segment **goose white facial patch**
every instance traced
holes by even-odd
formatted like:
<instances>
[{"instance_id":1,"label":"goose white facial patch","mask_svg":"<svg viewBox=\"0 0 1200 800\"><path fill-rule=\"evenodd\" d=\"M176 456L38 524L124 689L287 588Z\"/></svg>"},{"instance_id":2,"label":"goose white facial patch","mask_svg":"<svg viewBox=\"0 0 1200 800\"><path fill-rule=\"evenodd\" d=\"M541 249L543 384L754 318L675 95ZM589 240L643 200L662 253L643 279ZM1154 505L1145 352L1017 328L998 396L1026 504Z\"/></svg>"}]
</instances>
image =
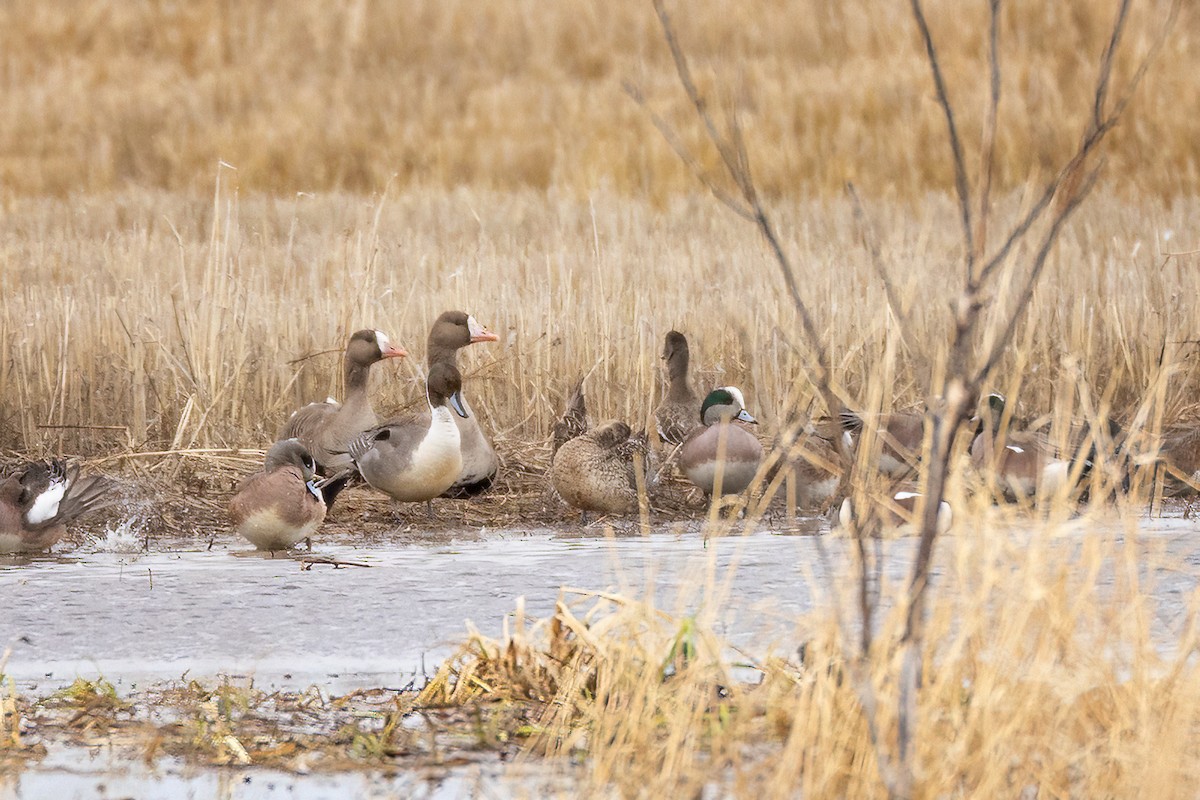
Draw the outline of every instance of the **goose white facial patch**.
<instances>
[{"instance_id":1,"label":"goose white facial patch","mask_svg":"<svg viewBox=\"0 0 1200 800\"><path fill-rule=\"evenodd\" d=\"M381 331L377 330L375 332L377 345L381 353L386 353L390 347L390 341L387 335Z\"/></svg>"},{"instance_id":2,"label":"goose white facial patch","mask_svg":"<svg viewBox=\"0 0 1200 800\"><path fill-rule=\"evenodd\" d=\"M485 330L472 315L468 315L467 324L470 338L474 338L485 334Z\"/></svg>"},{"instance_id":3,"label":"goose white facial patch","mask_svg":"<svg viewBox=\"0 0 1200 800\"><path fill-rule=\"evenodd\" d=\"M1016 445L1010 445L1006 445L1006 449L1007 449L1015 453L1024 453L1025 451L1020 447Z\"/></svg>"}]
</instances>

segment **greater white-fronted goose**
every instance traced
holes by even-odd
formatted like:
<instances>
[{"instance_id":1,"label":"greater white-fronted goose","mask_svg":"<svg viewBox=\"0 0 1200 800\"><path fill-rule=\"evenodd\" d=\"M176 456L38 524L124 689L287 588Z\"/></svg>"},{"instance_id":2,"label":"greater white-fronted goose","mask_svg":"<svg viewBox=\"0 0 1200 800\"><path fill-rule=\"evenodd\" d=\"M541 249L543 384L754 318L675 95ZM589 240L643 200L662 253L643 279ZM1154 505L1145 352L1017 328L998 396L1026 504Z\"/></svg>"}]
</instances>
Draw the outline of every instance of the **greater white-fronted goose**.
<instances>
[{"instance_id":1,"label":"greater white-fronted goose","mask_svg":"<svg viewBox=\"0 0 1200 800\"><path fill-rule=\"evenodd\" d=\"M364 480L374 488L401 502L427 501L444 494L462 471L461 435L455 417L466 417L468 413L461 397L461 377L453 363L439 362L430 367L426 382L430 415L424 419L413 418L391 422L364 434L350 445L350 453Z\"/></svg>"},{"instance_id":2,"label":"greater white-fronted goose","mask_svg":"<svg viewBox=\"0 0 1200 800\"><path fill-rule=\"evenodd\" d=\"M711 391L702 404L699 417L704 426L691 432L682 445L680 453L680 465L688 479L707 494L738 494L745 490L753 480L763 456L763 449L759 441L751 432L736 424L734 420L751 423L757 422L745 409L743 395L737 387L727 386Z\"/></svg>"},{"instance_id":3,"label":"greater white-fronted goose","mask_svg":"<svg viewBox=\"0 0 1200 800\"><path fill-rule=\"evenodd\" d=\"M675 445L681 444L688 434L700 426L699 414L700 400L693 391L689 379L689 347L686 337L678 331L672 330L666 335L662 357L666 362L669 380L666 396L654 411L658 435L663 442Z\"/></svg>"},{"instance_id":4,"label":"greater white-fronted goose","mask_svg":"<svg viewBox=\"0 0 1200 800\"><path fill-rule=\"evenodd\" d=\"M67 525L86 513L114 502L111 482L103 476L80 476L79 465L67 465L61 459L48 462L30 462L18 472L0 481L0 553L34 552L48 549L65 535Z\"/></svg>"},{"instance_id":5,"label":"greater white-fronted goose","mask_svg":"<svg viewBox=\"0 0 1200 800\"><path fill-rule=\"evenodd\" d=\"M364 329L353 333L347 345L343 363L345 391L343 403L330 400L308 404L294 412L280 432L280 440L295 438L303 444L317 464L317 471L328 474L350 466L351 460L347 451L350 442L380 423L367 392L371 365L385 359L406 357L407 353L403 348L394 346L383 331Z\"/></svg>"},{"instance_id":6,"label":"greater white-fronted goose","mask_svg":"<svg viewBox=\"0 0 1200 800\"><path fill-rule=\"evenodd\" d=\"M314 459L305 446L295 437L274 443L267 453L262 470L246 478L228 506L228 514L233 530L261 550L284 550L311 536L323 521L328 507L351 473L346 472L321 485L316 480Z\"/></svg>"}]
</instances>

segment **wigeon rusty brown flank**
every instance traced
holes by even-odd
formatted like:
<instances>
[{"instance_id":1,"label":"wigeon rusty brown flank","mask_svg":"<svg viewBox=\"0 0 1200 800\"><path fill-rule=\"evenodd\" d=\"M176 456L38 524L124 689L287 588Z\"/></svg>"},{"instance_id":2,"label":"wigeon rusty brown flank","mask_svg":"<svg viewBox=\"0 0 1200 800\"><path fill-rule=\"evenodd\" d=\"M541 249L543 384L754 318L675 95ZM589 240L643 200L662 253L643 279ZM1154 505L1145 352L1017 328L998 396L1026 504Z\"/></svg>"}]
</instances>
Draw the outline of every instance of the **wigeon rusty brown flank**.
<instances>
[{"instance_id":1,"label":"wigeon rusty brown flank","mask_svg":"<svg viewBox=\"0 0 1200 800\"><path fill-rule=\"evenodd\" d=\"M0 480L0 553L35 552L48 549L65 535L67 525L90 511L100 508L114 501L111 482L103 476L80 476L79 465L67 465L62 459L48 462L30 462L15 474Z\"/></svg>"},{"instance_id":2,"label":"wigeon rusty brown flank","mask_svg":"<svg viewBox=\"0 0 1200 800\"><path fill-rule=\"evenodd\" d=\"M690 433L680 449L679 463L689 480L707 494L712 495L718 490L723 495L741 493L750 485L762 460L763 449L759 441L750 431L739 425L738 421L756 424L756 420L746 411L744 397L737 387L727 386L712 390L701 405L699 418L703 425Z\"/></svg>"},{"instance_id":3,"label":"wigeon rusty brown flank","mask_svg":"<svg viewBox=\"0 0 1200 800\"><path fill-rule=\"evenodd\" d=\"M327 508L346 480L346 474L332 479L323 486L316 481L314 458L298 439L291 438L277 442L268 450L262 470L249 476L243 481L228 507L229 518L234 531L252 543L257 549L273 551L287 549L308 538L315 532L325 517Z\"/></svg>"},{"instance_id":4,"label":"wigeon rusty brown flank","mask_svg":"<svg viewBox=\"0 0 1200 800\"><path fill-rule=\"evenodd\" d=\"M1039 434L1031 432L1009 431L1001 437L1000 428L1005 406L1005 398L997 393L988 394L985 412L978 419L979 431L972 443L970 451L972 463L976 469L993 476L996 485L1007 497L1022 498L1053 494L1070 479L1071 460L1057 458L1048 442Z\"/></svg>"},{"instance_id":5,"label":"wigeon rusty brown flank","mask_svg":"<svg viewBox=\"0 0 1200 800\"><path fill-rule=\"evenodd\" d=\"M924 415L913 412L895 412L881 415L873 421L880 438L880 448L878 466L879 471L894 478L906 478L915 472L923 446L924 428ZM865 426L863 415L850 411L843 411L838 417L841 433L850 433L852 446L857 446Z\"/></svg>"},{"instance_id":6,"label":"wigeon rusty brown flank","mask_svg":"<svg viewBox=\"0 0 1200 800\"><path fill-rule=\"evenodd\" d=\"M363 479L374 488L401 502L427 501L444 494L462 472L461 434L454 417L465 417L469 414L461 396L461 377L453 363L440 362L431 366L426 381L427 397L430 413L426 419L412 418L394 421L367 432L351 443L350 453Z\"/></svg>"},{"instance_id":7,"label":"wigeon rusty brown flank","mask_svg":"<svg viewBox=\"0 0 1200 800\"><path fill-rule=\"evenodd\" d=\"M350 442L380 422L373 408L368 391L371 366L382 360L408 356L404 348L393 345L383 331L365 329L354 332L347 345L343 362L345 391L343 403L332 400L311 403L294 412L280 432L280 440L296 438L303 444L317 464L317 471L326 474L348 467L352 463L347 451Z\"/></svg>"},{"instance_id":8,"label":"wigeon rusty brown flank","mask_svg":"<svg viewBox=\"0 0 1200 800\"><path fill-rule=\"evenodd\" d=\"M698 414L701 403L691 386L689 378L689 347L686 337L678 331L672 330L666 334L662 358L666 363L668 375L668 385L666 396L654 411L658 435L663 442L674 445L681 444L689 433L701 425Z\"/></svg>"}]
</instances>

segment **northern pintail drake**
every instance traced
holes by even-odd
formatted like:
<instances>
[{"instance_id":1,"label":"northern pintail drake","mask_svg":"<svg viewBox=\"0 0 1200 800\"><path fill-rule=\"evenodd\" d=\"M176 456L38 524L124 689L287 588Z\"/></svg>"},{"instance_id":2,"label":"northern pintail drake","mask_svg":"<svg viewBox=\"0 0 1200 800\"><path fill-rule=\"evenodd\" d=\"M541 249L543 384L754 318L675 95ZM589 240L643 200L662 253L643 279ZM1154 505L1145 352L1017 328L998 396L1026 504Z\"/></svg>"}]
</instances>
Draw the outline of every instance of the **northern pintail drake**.
<instances>
[{"instance_id":1,"label":"northern pintail drake","mask_svg":"<svg viewBox=\"0 0 1200 800\"><path fill-rule=\"evenodd\" d=\"M986 397L986 411L977 419L978 432L970 448L971 461L976 469L992 476L996 485L1004 495L1013 498L1028 498L1040 494L1044 496L1054 493L1069 481L1072 461L1055 457L1053 449L1043 436L1034 432L1011 431L1000 433L1006 400L1002 395L993 392Z\"/></svg>"},{"instance_id":2,"label":"northern pintail drake","mask_svg":"<svg viewBox=\"0 0 1200 800\"><path fill-rule=\"evenodd\" d=\"M672 330L666 334L662 358L666 363L668 375L668 387L665 397L655 410L657 432L663 442L675 445L681 444L689 433L700 426L698 412L701 403L692 388L689 379L689 347L686 337L678 331Z\"/></svg>"},{"instance_id":3,"label":"northern pintail drake","mask_svg":"<svg viewBox=\"0 0 1200 800\"><path fill-rule=\"evenodd\" d=\"M469 415L461 398L461 377L453 363L439 362L431 366L426 380L427 398L430 412L428 417L394 421L366 433L350 445L350 453L364 480L374 488L401 502L428 501L443 494L452 486L462 470L461 434L455 418Z\"/></svg>"},{"instance_id":4,"label":"northern pintail drake","mask_svg":"<svg viewBox=\"0 0 1200 800\"><path fill-rule=\"evenodd\" d=\"M592 511L603 514L625 514L638 510L638 483L634 458L636 453L641 452L644 475L649 475L648 451L644 435L634 436L626 422L610 421L565 442L554 454L550 474L552 486L567 504L584 512Z\"/></svg>"},{"instance_id":5,"label":"northern pintail drake","mask_svg":"<svg viewBox=\"0 0 1200 800\"><path fill-rule=\"evenodd\" d=\"M464 413L453 415L460 434L462 465L459 473L443 495L452 498L469 497L486 491L493 483L498 471L499 461L496 453L470 405L460 391L455 399ZM478 322L473 316L461 311L446 311L433 323L428 340L427 367L432 370L437 363L447 363L457 369L457 352L470 344L499 341L499 337ZM426 424L429 418L422 416Z\"/></svg>"},{"instance_id":6,"label":"northern pintail drake","mask_svg":"<svg viewBox=\"0 0 1200 800\"><path fill-rule=\"evenodd\" d=\"M691 432L682 445L680 452L680 465L688 479L707 494L714 494L719 487L721 495L742 493L751 483L763 458L763 448L755 435L734 421L757 424L755 419L746 411L744 398L738 387L726 386L711 391L702 404L699 417L704 426Z\"/></svg>"},{"instance_id":7,"label":"northern pintail drake","mask_svg":"<svg viewBox=\"0 0 1200 800\"><path fill-rule=\"evenodd\" d=\"M350 466L351 460L347 452L350 441L380 424L368 394L370 367L383 359L407 357L407 351L391 343L387 335L378 330L364 329L354 333L347 344L343 363L345 391L343 403L339 403L332 399L308 404L294 412L280 432L280 439L298 438L316 462L318 472L328 473Z\"/></svg>"},{"instance_id":8,"label":"northern pintail drake","mask_svg":"<svg viewBox=\"0 0 1200 800\"><path fill-rule=\"evenodd\" d=\"M245 478L228 507L229 519L234 530L258 549L271 551L287 549L310 537L324 520L327 508L345 483L350 473L346 472L325 482L317 482L315 461L305 446L295 437L275 442L267 452L262 470Z\"/></svg>"},{"instance_id":9,"label":"northern pintail drake","mask_svg":"<svg viewBox=\"0 0 1200 800\"><path fill-rule=\"evenodd\" d=\"M918 512L923 498L921 493L911 488L903 488L894 492L887 501L879 503L876 509L882 530L897 531L904 533L914 532L919 524ZM861 523L850 497L846 497L839 506L836 521L844 529L851 531ZM944 500L939 503L936 521L936 527L939 534L945 534L953 524L953 512L950 504Z\"/></svg>"},{"instance_id":10,"label":"northern pintail drake","mask_svg":"<svg viewBox=\"0 0 1200 800\"><path fill-rule=\"evenodd\" d=\"M78 464L67 466L61 459L48 462L30 462L18 472L0 481L0 553L34 552L48 549L66 534L66 526L84 514L115 501L111 482L103 476L80 476Z\"/></svg>"}]
</instances>

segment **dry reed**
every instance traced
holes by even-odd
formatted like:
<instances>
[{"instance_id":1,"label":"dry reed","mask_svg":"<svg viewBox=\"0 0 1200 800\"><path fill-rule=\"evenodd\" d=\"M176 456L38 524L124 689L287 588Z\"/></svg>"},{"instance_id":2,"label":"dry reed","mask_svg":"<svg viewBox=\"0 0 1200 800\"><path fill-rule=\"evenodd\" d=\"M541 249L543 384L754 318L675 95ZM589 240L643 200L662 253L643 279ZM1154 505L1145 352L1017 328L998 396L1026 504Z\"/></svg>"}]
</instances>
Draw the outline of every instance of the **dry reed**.
<instances>
[{"instance_id":1,"label":"dry reed","mask_svg":"<svg viewBox=\"0 0 1200 800\"><path fill-rule=\"evenodd\" d=\"M200 204L172 195L139 192L112 198L23 201L7 215L8 239L0 264L7 288L0 300L0 449L109 456L132 451L264 447L294 407L339 392L339 353L346 337L358 327L378 326L411 350L411 359L377 366L372 390L383 413L417 402L425 336L432 319L446 308L464 307L501 334L501 341L464 350L467 391L485 423L518 462L542 462L540 451L574 378L587 373L588 404L596 418L618 417L645 427L660 390L659 355L664 332L677 327L691 336L699 386L737 383L769 431L793 409L813 406L804 371L810 355L796 343L794 316L758 243L710 202L680 199L665 210L600 192L586 204L539 194L422 193L374 198L299 197L287 202L242 199L225 171L214 198ZM1173 420L1191 410L1197 381L1195 345L1200 326L1188 279L1200 246L1191 227L1196 201L1123 202L1108 194L1088 206L1065 233L995 387L1019 400L1018 419L1055 411L1064 426L1077 411L1080 394L1105 395L1119 416L1129 416L1167 372L1161 415ZM846 200L788 203L776 210L842 385L859 395L890 345L896 351L888 402L903 407L920 401L951 314L929 287L938 285L955 258L953 209L934 196L915 206L868 205L914 332L888 345L896 331ZM1002 205L1011 211L1021 200L1011 195Z\"/></svg>"},{"instance_id":2,"label":"dry reed","mask_svg":"<svg viewBox=\"0 0 1200 800\"><path fill-rule=\"evenodd\" d=\"M1071 523L1013 527L1003 513L981 512L946 542L938 563L940 589L933 600L915 743L920 796L961 797L1034 796L1189 797L1200 774L1196 709L1200 686L1195 660L1197 597L1194 592L1179 606L1154 594L1190 554L1164 547L1165 539L1140 539L1135 516L1104 513ZM528 622L519 606L511 629L499 641L474 633L425 690L420 701L524 703L538 710L528 753L569 758L584 765L591 793L631 797L698 796L713 789L741 797L884 797L858 697L846 675L849 630L829 610L854 604L820 579L807 587L825 599L787 636L760 620L732 617L721 592L723 575L718 569L684 615L667 615L650 601L588 592L562 598L552 618ZM884 583L885 614L867 663L879 704L884 742L895 743L896 644L903 629L902 586ZM773 654L755 659L731 649L713 632L716 626L766 630L776 643Z\"/></svg>"}]
</instances>

